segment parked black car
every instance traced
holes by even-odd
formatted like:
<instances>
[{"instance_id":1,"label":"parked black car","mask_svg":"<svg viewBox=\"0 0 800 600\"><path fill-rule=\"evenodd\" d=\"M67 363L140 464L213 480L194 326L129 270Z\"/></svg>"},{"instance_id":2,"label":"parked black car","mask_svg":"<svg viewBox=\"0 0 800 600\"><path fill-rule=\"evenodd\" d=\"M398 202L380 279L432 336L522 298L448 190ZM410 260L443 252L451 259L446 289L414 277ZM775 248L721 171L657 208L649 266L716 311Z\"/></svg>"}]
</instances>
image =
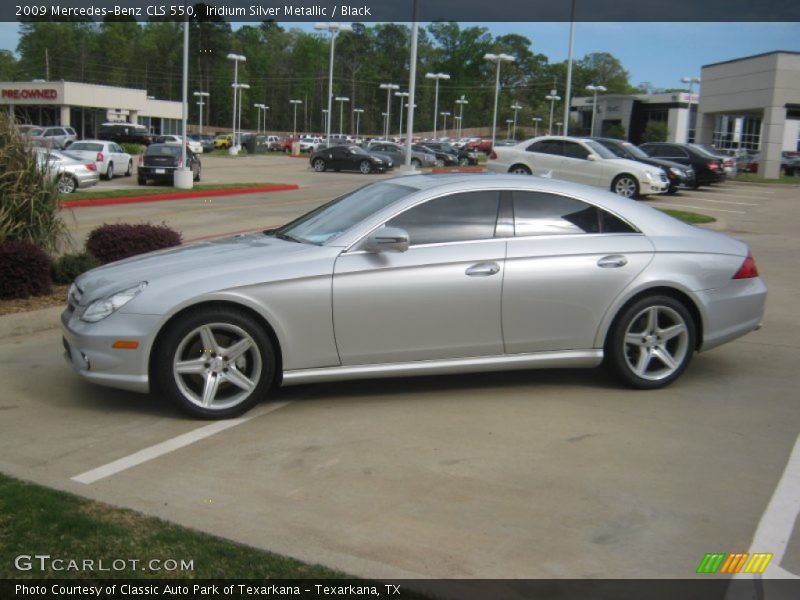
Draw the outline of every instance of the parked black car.
<instances>
[{"instance_id":1,"label":"parked black car","mask_svg":"<svg viewBox=\"0 0 800 600\"><path fill-rule=\"evenodd\" d=\"M97 136L98 139L112 141L118 144L127 143L145 145L149 145L154 142L153 136L149 132L147 128L141 125L128 123L105 123L100 126Z\"/></svg>"},{"instance_id":2,"label":"parked black car","mask_svg":"<svg viewBox=\"0 0 800 600\"><path fill-rule=\"evenodd\" d=\"M632 143L618 139L595 137L593 139L608 149L620 158L637 161L646 164L662 168L668 179L670 186L667 193L673 195L681 184L690 188L695 188L695 173L693 167L665 159L651 157Z\"/></svg>"},{"instance_id":3,"label":"parked black car","mask_svg":"<svg viewBox=\"0 0 800 600\"><path fill-rule=\"evenodd\" d=\"M722 161L701 149L689 144L660 142L647 142L638 147L651 157L668 160L692 167L695 172L695 188L700 186L724 181L726 177Z\"/></svg>"},{"instance_id":4,"label":"parked black car","mask_svg":"<svg viewBox=\"0 0 800 600\"><path fill-rule=\"evenodd\" d=\"M478 164L477 155L475 152L467 150L467 147L457 148L446 142L421 142L421 145L432 150L437 154L437 158L440 153L445 153L456 157L456 163L460 166L473 166ZM436 165L441 166L449 165L450 161L445 161L445 165Z\"/></svg>"},{"instance_id":5,"label":"parked black car","mask_svg":"<svg viewBox=\"0 0 800 600\"><path fill-rule=\"evenodd\" d=\"M318 172L323 172L329 169L336 171L347 170L357 170L364 174L368 174L372 172L384 172L393 167L393 162L389 159L382 158L368 152L359 146L355 145L347 146L334 146L316 151L311 154L310 163L313 169Z\"/></svg>"},{"instance_id":6,"label":"parked black car","mask_svg":"<svg viewBox=\"0 0 800 600\"><path fill-rule=\"evenodd\" d=\"M166 181L173 185L175 171L182 166L181 159L182 146L178 144L167 144L155 143L148 146L144 153L139 158L137 180L139 185L145 185L151 180ZM201 174L201 162L198 156L186 148L186 160L193 173L193 181L199 181Z\"/></svg>"}]
</instances>

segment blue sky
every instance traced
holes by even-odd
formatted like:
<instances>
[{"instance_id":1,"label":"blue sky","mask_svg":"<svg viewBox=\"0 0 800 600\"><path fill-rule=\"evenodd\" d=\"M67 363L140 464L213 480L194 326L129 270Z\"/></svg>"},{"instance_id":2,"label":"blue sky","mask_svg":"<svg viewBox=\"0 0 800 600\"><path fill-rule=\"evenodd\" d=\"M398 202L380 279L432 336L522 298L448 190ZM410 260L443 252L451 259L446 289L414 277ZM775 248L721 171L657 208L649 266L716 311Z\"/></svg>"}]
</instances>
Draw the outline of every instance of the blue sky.
<instances>
[{"instance_id":1,"label":"blue sky","mask_svg":"<svg viewBox=\"0 0 800 600\"><path fill-rule=\"evenodd\" d=\"M775 50L800 51L800 23L744 23L580 23L576 24L575 56L580 57L591 52L608 52L619 58L631 75L631 82L635 85L646 81L658 88L680 87L680 77L699 74L702 65ZM481 23L494 34L517 33L532 39L534 51L547 55L552 63L567 58L569 25L565 23ZM18 40L18 27L17 23L1 22L0 27L0 48L15 50Z\"/></svg>"}]
</instances>

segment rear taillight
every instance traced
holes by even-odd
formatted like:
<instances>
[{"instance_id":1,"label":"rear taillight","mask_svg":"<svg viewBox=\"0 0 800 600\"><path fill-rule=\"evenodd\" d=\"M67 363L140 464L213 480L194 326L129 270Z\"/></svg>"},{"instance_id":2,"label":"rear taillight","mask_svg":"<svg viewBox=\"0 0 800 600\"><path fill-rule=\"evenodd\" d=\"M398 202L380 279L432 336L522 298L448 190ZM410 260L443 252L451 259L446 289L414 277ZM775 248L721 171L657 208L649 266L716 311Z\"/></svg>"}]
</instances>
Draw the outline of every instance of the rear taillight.
<instances>
[{"instance_id":1,"label":"rear taillight","mask_svg":"<svg viewBox=\"0 0 800 600\"><path fill-rule=\"evenodd\" d=\"M97 168L95 163L88 163L84 166L88 169L92 171L96 171L97 169Z\"/></svg>"},{"instance_id":2,"label":"rear taillight","mask_svg":"<svg viewBox=\"0 0 800 600\"><path fill-rule=\"evenodd\" d=\"M498 158L495 151L493 150L492 150L489 156L489 159L494 160L495 160Z\"/></svg>"},{"instance_id":3,"label":"rear taillight","mask_svg":"<svg viewBox=\"0 0 800 600\"><path fill-rule=\"evenodd\" d=\"M725 159L724 162L724 166L727 167L733 167L734 163L735 162L731 159Z\"/></svg>"},{"instance_id":4,"label":"rear taillight","mask_svg":"<svg viewBox=\"0 0 800 600\"><path fill-rule=\"evenodd\" d=\"M745 279L758 277L759 275L754 259L750 253L748 255L740 267L738 271L734 274L733 279Z\"/></svg>"},{"instance_id":5,"label":"rear taillight","mask_svg":"<svg viewBox=\"0 0 800 600\"><path fill-rule=\"evenodd\" d=\"M139 155L138 162L138 166L144 166L144 160L143 155Z\"/></svg>"},{"instance_id":6,"label":"rear taillight","mask_svg":"<svg viewBox=\"0 0 800 600\"><path fill-rule=\"evenodd\" d=\"M711 160L707 162L707 166L709 170L715 172L719 170L719 164L717 161Z\"/></svg>"},{"instance_id":7,"label":"rear taillight","mask_svg":"<svg viewBox=\"0 0 800 600\"><path fill-rule=\"evenodd\" d=\"M97 152L96 159L97 162L103 162L104 160L104 156L102 152Z\"/></svg>"}]
</instances>

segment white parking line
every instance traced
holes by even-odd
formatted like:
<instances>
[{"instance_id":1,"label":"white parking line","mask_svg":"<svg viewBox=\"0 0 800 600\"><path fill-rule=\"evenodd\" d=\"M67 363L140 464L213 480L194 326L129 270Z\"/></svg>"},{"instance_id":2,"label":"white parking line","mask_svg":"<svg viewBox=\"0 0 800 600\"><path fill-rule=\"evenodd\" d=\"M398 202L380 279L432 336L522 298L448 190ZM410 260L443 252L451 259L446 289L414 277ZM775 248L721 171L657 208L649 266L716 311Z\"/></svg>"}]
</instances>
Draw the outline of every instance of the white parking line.
<instances>
[{"instance_id":1,"label":"white parking line","mask_svg":"<svg viewBox=\"0 0 800 600\"><path fill-rule=\"evenodd\" d=\"M288 405L291 401L276 403L271 403L251 411L247 416L213 423L146 448L135 453L72 477L71 480L79 483L90 484L128 469L154 459L231 428L242 424Z\"/></svg>"},{"instance_id":2,"label":"white parking line","mask_svg":"<svg viewBox=\"0 0 800 600\"><path fill-rule=\"evenodd\" d=\"M740 214L746 214L746 212L744 211L721 209L714 208L708 207L703 207L688 205L669 203L659 201L651 205L655 207L662 206L671 208L684 209L693 209L702 210L731 213Z\"/></svg>"},{"instance_id":3,"label":"white parking line","mask_svg":"<svg viewBox=\"0 0 800 600\"><path fill-rule=\"evenodd\" d=\"M726 190L719 190L721 191L710 192L702 191L698 193L696 197L714 196L727 197L750 200L766 200L763 194L741 194L734 192L729 192Z\"/></svg>"},{"instance_id":4,"label":"white parking line","mask_svg":"<svg viewBox=\"0 0 800 600\"><path fill-rule=\"evenodd\" d=\"M714 203L747 206L760 206L760 204L756 203L739 202L724 200L719 200L698 196L693 196L689 199L695 200Z\"/></svg>"}]
</instances>

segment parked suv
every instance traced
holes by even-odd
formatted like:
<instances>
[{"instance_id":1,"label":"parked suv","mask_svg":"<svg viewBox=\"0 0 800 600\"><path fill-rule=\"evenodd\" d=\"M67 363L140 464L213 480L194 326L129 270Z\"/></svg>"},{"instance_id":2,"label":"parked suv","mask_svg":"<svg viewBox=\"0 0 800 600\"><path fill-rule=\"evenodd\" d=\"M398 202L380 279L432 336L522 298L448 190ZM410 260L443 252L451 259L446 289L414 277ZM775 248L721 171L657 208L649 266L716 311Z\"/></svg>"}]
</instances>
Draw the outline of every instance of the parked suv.
<instances>
[{"instance_id":1,"label":"parked suv","mask_svg":"<svg viewBox=\"0 0 800 600\"><path fill-rule=\"evenodd\" d=\"M691 144L659 142L650 142L639 145L641 149L651 157L673 161L692 167L695 172L695 188L724 181L726 177L722 160Z\"/></svg>"},{"instance_id":2,"label":"parked suv","mask_svg":"<svg viewBox=\"0 0 800 600\"><path fill-rule=\"evenodd\" d=\"M153 142L153 137L145 126L129 123L106 123L100 126L97 137L101 140L105 140L112 141L118 144L129 143L143 145L147 146Z\"/></svg>"},{"instance_id":3,"label":"parked suv","mask_svg":"<svg viewBox=\"0 0 800 600\"><path fill-rule=\"evenodd\" d=\"M51 127L35 127L28 130L25 135L30 139L37 142L43 147L55 149L65 149L73 142L77 140L77 134L74 129L70 127L53 126Z\"/></svg>"}]
</instances>

